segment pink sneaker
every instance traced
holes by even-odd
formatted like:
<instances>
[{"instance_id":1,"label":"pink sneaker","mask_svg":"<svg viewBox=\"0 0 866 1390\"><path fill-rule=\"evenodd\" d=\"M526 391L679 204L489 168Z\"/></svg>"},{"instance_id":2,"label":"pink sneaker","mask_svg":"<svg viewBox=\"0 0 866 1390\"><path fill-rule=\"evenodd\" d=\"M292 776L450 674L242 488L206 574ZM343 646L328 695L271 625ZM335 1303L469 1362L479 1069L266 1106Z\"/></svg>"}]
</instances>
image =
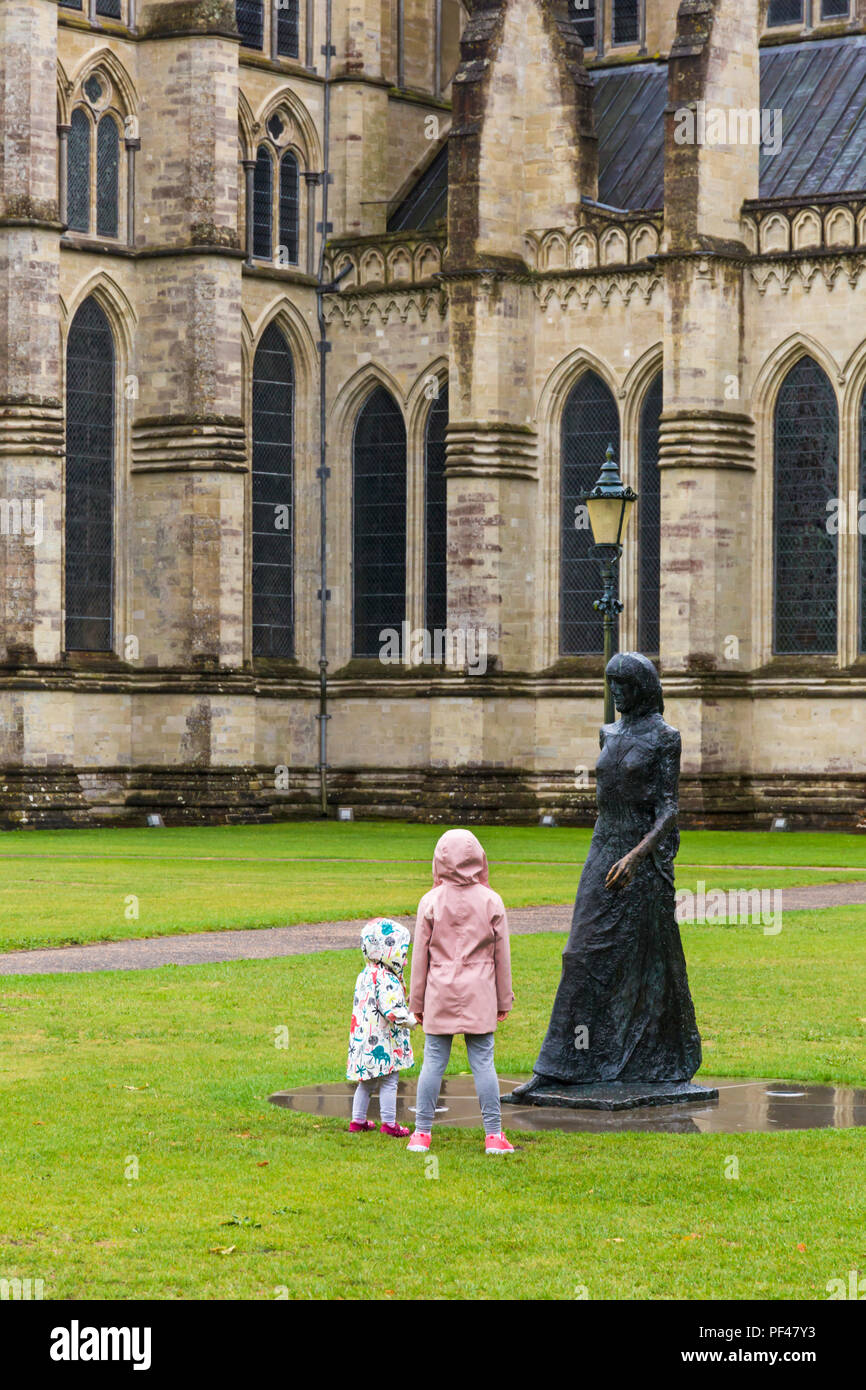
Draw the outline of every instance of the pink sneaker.
<instances>
[{"instance_id":1,"label":"pink sneaker","mask_svg":"<svg viewBox=\"0 0 866 1390\"><path fill-rule=\"evenodd\" d=\"M353 1120L349 1126L349 1132L353 1133L362 1132L367 1132L375 1130L376 1126L374 1122L370 1121L357 1122Z\"/></svg>"},{"instance_id":2,"label":"pink sneaker","mask_svg":"<svg viewBox=\"0 0 866 1390\"><path fill-rule=\"evenodd\" d=\"M507 1139L504 1133L486 1136L485 1141L485 1150L486 1154L503 1154L512 1153L515 1151L513 1147Z\"/></svg>"},{"instance_id":3,"label":"pink sneaker","mask_svg":"<svg viewBox=\"0 0 866 1390\"><path fill-rule=\"evenodd\" d=\"M431 1134L421 1132L417 1130L412 1135L410 1142L407 1146L407 1150L411 1152L425 1152L429 1151L431 1140Z\"/></svg>"},{"instance_id":4,"label":"pink sneaker","mask_svg":"<svg viewBox=\"0 0 866 1390\"><path fill-rule=\"evenodd\" d=\"M409 1136L411 1132L408 1128L403 1127L398 1124L391 1125L383 1123L380 1127L380 1132L390 1136L404 1138Z\"/></svg>"}]
</instances>

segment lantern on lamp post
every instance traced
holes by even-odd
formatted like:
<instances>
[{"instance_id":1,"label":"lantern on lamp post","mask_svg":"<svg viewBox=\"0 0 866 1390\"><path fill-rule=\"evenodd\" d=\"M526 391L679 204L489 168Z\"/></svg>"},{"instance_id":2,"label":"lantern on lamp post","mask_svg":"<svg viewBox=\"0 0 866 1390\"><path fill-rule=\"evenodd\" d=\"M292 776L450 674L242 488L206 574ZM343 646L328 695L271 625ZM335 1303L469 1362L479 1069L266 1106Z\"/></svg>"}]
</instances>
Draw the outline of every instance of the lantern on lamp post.
<instances>
[{"instance_id":1,"label":"lantern on lamp post","mask_svg":"<svg viewBox=\"0 0 866 1390\"><path fill-rule=\"evenodd\" d=\"M587 509L594 542L594 553L600 565L603 585L602 598L594 602L594 608L604 616L604 658L605 670L604 723L614 723L615 709L606 669L613 656L613 633L614 617L622 611L623 605L616 595L616 572L623 551L622 540L638 496L632 488L624 485L615 462L613 447L608 446L604 463L598 480L590 492L580 499Z\"/></svg>"}]
</instances>

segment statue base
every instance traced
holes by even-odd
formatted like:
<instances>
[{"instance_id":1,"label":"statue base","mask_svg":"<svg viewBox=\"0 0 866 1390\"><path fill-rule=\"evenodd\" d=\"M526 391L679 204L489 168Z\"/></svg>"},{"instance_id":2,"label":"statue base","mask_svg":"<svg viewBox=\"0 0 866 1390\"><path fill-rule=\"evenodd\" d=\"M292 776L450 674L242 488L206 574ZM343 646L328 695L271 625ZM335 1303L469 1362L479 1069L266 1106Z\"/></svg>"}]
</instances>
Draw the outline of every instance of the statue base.
<instances>
[{"instance_id":1,"label":"statue base","mask_svg":"<svg viewBox=\"0 0 866 1390\"><path fill-rule=\"evenodd\" d=\"M579 1109L616 1111L651 1106L703 1103L718 1100L719 1090L687 1082L608 1082L570 1085L539 1077L536 1086L531 1082L500 1098L504 1104L556 1107Z\"/></svg>"}]
</instances>

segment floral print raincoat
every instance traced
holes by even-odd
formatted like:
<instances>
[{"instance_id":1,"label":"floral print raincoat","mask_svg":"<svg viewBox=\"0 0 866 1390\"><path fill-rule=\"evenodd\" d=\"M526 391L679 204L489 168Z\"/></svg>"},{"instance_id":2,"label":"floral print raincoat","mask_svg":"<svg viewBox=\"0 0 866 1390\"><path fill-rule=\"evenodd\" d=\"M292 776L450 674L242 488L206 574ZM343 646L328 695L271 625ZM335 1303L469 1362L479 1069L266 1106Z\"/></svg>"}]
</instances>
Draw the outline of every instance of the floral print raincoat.
<instances>
[{"instance_id":1,"label":"floral print raincoat","mask_svg":"<svg viewBox=\"0 0 866 1390\"><path fill-rule=\"evenodd\" d=\"M405 927L389 919L375 919L364 926L361 935L361 948L367 963L357 978L352 1011L347 1068L347 1079L355 1081L383 1076L412 1066L414 1060L408 1031L414 1020L407 1007L403 975L411 936Z\"/></svg>"}]
</instances>

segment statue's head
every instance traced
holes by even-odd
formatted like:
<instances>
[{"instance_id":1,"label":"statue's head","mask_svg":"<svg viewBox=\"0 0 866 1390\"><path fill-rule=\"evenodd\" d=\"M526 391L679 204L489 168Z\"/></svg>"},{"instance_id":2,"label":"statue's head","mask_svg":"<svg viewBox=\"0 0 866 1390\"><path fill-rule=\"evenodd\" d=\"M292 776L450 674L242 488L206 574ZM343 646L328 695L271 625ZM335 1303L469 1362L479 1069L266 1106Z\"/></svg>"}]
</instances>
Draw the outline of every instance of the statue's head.
<instances>
[{"instance_id":1,"label":"statue's head","mask_svg":"<svg viewBox=\"0 0 866 1390\"><path fill-rule=\"evenodd\" d=\"M656 712L660 714L665 710L660 679L654 664L641 653L628 652L615 655L608 664L606 670L617 710L621 713L636 716Z\"/></svg>"}]
</instances>

